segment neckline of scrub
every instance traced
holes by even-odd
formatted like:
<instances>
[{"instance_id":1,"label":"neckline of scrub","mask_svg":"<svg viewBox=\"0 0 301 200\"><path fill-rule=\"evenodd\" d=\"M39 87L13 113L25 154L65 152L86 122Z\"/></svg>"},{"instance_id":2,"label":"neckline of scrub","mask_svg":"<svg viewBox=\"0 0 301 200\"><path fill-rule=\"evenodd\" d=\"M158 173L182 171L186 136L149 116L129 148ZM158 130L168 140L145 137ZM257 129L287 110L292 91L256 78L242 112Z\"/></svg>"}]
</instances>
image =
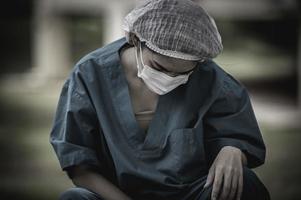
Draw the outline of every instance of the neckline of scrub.
<instances>
[{"instance_id":1,"label":"neckline of scrub","mask_svg":"<svg viewBox=\"0 0 301 200\"><path fill-rule=\"evenodd\" d=\"M122 124L122 127L131 145L134 150L140 150L136 151L140 157L151 156L156 155L162 151L163 142L166 136L165 123L168 117L166 113L162 112L162 106L169 104L164 103L169 94L159 95L158 100L154 114L152 119L149 123L148 129L146 131L146 135L144 130L140 127L135 115L131 101L128 82L126 78L125 72L121 63L120 50L127 44L124 39L114 54L114 60L116 61L115 76L117 78L111 81L118 81L119 87L115 87L113 92L114 94L115 104L118 108L118 116ZM120 102L124 102L121 105Z\"/></svg>"}]
</instances>

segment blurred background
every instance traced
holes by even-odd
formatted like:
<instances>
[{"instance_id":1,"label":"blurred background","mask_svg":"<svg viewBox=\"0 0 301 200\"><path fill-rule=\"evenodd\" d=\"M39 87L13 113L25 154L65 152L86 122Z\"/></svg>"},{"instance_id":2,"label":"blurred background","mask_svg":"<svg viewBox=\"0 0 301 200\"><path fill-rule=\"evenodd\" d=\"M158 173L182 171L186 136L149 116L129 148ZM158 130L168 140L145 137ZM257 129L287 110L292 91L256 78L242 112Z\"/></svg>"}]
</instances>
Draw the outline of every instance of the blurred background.
<instances>
[{"instance_id":1,"label":"blurred background","mask_svg":"<svg viewBox=\"0 0 301 200\"><path fill-rule=\"evenodd\" d=\"M61 88L64 81L76 62L84 55L123 36L121 26L122 18L135 6L136 0L84 0L11 0L2 2L0 23L1 27L0 36L1 45L0 76L0 199L56 199L61 192L71 186L71 182L60 169L58 161L49 142L49 136ZM270 191L273 200L294 200L301 199L301 154L301 86L301 25L300 16L301 6L298 0L206 0L198 2L215 18L223 39L224 51L215 61L228 72L245 84L249 90L254 108L267 148L266 163L254 170Z\"/></svg>"}]
</instances>

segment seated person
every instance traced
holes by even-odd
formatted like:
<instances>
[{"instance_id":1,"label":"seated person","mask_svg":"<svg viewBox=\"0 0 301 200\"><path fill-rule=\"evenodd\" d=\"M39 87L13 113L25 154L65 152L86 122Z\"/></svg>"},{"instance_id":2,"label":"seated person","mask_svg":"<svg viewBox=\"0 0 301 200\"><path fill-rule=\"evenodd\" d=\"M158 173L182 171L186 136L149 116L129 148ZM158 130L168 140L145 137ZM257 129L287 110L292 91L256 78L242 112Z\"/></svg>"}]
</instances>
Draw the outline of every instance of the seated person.
<instances>
[{"instance_id":1,"label":"seated person","mask_svg":"<svg viewBox=\"0 0 301 200\"><path fill-rule=\"evenodd\" d=\"M66 171L76 187L67 190L61 194L60 199L139 200L194 200L219 199L266 200L270 199L267 189L251 169L264 164L266 151L264 142L258 126L246 88L238 81L216 64L212 59L222 52L221 38L213 19L200 6L189 0L151 0L143 2L127 15L124 22L126 36L90 53L78 62L63 85L51 134L50 141L57 155L62 169Z\"/></svg>"}]
</instances>

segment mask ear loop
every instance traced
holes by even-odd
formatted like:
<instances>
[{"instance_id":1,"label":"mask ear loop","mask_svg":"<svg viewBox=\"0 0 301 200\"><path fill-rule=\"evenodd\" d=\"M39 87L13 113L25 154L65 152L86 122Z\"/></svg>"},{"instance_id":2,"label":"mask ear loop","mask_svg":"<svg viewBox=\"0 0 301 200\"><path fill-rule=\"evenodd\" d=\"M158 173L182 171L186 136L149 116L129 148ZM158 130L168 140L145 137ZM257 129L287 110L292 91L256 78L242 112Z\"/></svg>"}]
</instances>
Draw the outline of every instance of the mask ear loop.
<instances>
[{"instance_id":1,"label":"mask ear loop","mask_svg":"<svg viewBox=\"0 0 301 200\"><path fill-rule=\"evenodd\" d=\"M139 43L140 53L140 57L143 68L145 66L142 55L142 45L140 41Z\"/></svg>"},{"instance_id":2,"label":"mask ear loop","mask_svg":"<svg viewBox=\"0 0 301 200\"><path fill-rule=\"evenodd\" d=\"M138 46L134 45L135 47L135 54L136 60L137 64L136 62L138 71L138 76L139 78L142 72L142 68L140 66L138 58L138 49L139 51ZM139 40L139 42L141 48L141 44ZM141 56L141 51L139 52L140 54Z\"/></svg>"}]
</instances>

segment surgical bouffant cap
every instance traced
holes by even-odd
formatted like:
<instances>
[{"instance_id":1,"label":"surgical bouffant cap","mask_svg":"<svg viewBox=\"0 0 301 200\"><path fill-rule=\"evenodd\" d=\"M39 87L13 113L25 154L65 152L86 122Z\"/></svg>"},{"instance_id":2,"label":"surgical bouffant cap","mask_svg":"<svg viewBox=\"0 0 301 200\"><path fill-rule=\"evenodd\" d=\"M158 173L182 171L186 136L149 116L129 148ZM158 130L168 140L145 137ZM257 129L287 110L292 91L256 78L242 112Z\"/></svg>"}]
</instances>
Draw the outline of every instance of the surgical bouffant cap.
<instances>
[{"instance_id":1,"label":"surgical bouffant cap","mask_svg":"<svg viewBox=\"0 0 301 200\"><path fill-rule=\"evenodd\" d=\"M123 29L129 33L133 33L138 37L141 42L145 42L148 47L154 51L160 54L176 58L187 60L199 60L216 57L223 49L221 38L214 21L202 7L190 0L148 0L141 3L124 18L123 25Z\"/></svg>"}]
</instances>

